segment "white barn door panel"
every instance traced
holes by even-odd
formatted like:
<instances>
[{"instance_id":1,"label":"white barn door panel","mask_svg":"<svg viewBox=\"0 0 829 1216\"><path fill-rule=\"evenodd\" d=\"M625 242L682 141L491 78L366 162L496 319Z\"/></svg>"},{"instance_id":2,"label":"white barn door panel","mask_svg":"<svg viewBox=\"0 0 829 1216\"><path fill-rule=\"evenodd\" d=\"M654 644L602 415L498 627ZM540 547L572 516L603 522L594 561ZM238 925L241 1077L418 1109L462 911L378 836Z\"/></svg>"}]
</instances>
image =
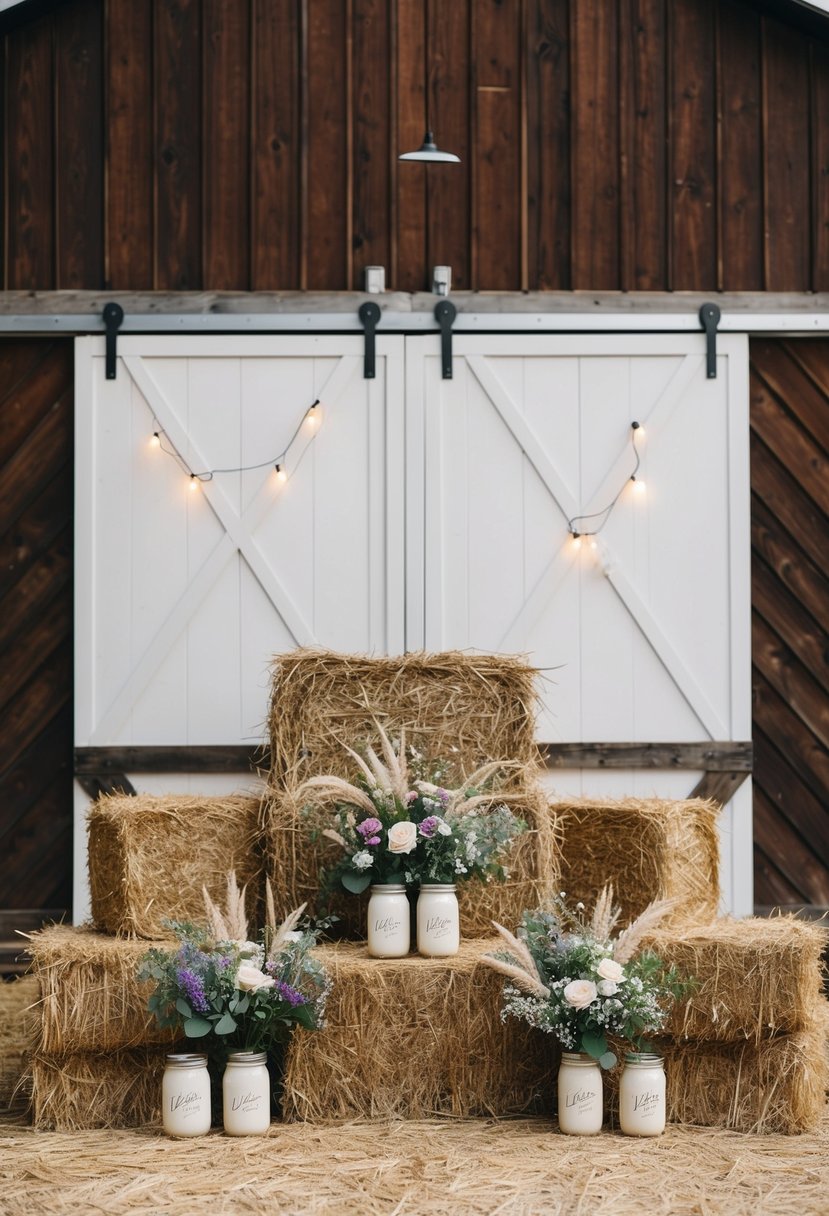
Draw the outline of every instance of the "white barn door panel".
<instances>
[{"instance_id":1,"label":"white barn door panel","mask_svg":"<svg viewBox=\"0 0 829 1216\"><path fill-rule=\"evenodd\" d=\"M315 643L343 650L400 651L403 647L403 502L402 341L388 338L378 345L377 379L364 381L360 338L303 336L287 338L121 338L116 381L105 381L102 340L79 341L78 427L76 744L80 745L233 743L260 739L266 710L267 662L273 653ZM282 463L288 481L279 482L272 463L241 473L218 473L193 491L187 473L163 448L176 449L189 470L226 469L266 462L279 455L299 425L299 432ZM317 425L303 424L303 417L316 399ZM154 431L160 432L162 448L150 444Z\"/></svg>"},{"instance_id":2,"label":"white barn door panel","mask_svg":"<svg viewBox=\"0 0 829 1216\"><path fill-rule=\"evenodd\" d=\"M408 487L408 645L528 653L546 675L538 738L552 742L682 742L744 740L751 736L747 341L743 336L718 337L718 376L707 380L703 337L683 335L454 336L453 380L442 380L439 353L428 338L410 339L407 348L408 467L421 466ZM750 787L745 784L723 817L724 883L727 905L744 912L752 909ZM594 794L656 793L686 797L696 780L687 772L586 771L550 774L556 789ZM622 491L597 540L574 545L567 522L602 510ZM635 461L631 422L640 422L641 494L629 480ZM599 519L583 518L577 530L586 534Z\"/></svg>"}]
</instances>

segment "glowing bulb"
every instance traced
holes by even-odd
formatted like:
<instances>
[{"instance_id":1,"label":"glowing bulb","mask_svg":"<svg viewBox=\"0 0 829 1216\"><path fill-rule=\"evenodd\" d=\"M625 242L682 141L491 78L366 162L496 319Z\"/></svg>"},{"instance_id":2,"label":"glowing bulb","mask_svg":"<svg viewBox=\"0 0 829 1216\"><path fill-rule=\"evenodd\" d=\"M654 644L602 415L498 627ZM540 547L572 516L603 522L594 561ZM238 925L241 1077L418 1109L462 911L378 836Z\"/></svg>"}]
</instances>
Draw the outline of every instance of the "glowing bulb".
<instances>
[{"instance_id":1,"label":"glowing bulb","mask_svg":"<svg viewBox=\"0 0 829 1216\"><path fill-rule=\"evenodd\" d=\"M190 488L191 492L197 490L199 485L199 481L195 474L190 474Z\"/></svg>"},{"instance_id":2,"label":"glowing bulb","mask_svg":"<svg viewBox=\"0 0 829 1216\"><path fill-rule=\"evenodd\" d=\"M310 429L316 426L318 419L313 405L306 416L306 422Z\"/></svg>"},{"instance_id":3,"label":"glowing bulb","mask_svg":"<svg viewBox=\"0 0 829 1216\"><path fill-rule=\"evenodd\" d=\"M275 468L275 472L277 479L280 483L284 483L287 479L287 475L284 469L280 464L276 464Z\"/></svg>"},{"instance_id":4,"label":"glowing bulb","mask_svg":"<svg viewBox=\"0 0 829 1216\"><path fill-rule=\"evenodd\" d=\"M641 496L645 494L646 490L646 483L642 480L634 476L632 478L634 492Z\"/></svg>"},{"instance_id":5,"label":"glowing bulb","mask_svg":"<svg viewBox=\"0 0 829 1216\"><path fill-rule=\"evenodd\" d=\"M155 431L151 438L150 443L152 447L156 448L160 447L160 437L159 432Z\"/></svg>"},{"instance_id":6,"label":"glowing bulb","mask_svg":"<svg viewBox=\"0 0 829 1216\"><path fill-rule=\"evenodd\" d=\"M598 550L598 543L594 535L590 540L590 546L591 550Z\"/></svg>"},{"instance_id":7,"label":"glowing bulb","mask_svg":"<svg viewBox=\"0 0 829 1216\"><path fill-rule=\"evenodd\" d=\"M581 549L582 545L582 538L580 534L574 533L572 538L572 542L573 548L577 550Z\"/></svg>"}]
</instances>

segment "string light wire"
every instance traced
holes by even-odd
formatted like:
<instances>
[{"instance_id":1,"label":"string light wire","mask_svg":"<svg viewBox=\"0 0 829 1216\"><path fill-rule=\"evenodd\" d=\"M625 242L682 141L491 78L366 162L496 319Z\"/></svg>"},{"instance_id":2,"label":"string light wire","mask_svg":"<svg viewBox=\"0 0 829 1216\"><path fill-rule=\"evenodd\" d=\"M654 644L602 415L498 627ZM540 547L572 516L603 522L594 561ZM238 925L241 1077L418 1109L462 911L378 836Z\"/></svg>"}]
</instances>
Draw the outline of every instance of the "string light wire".
<instances>
[{"instance_id":1,"label":"string light wire","mask_svg":"<svg viewBox=\"0 0 829 1216\"><path fill-rule=\"evenodd\" d=\"M637 474L641 464L641 458L636 442L637 432L644 430L637 421L632 421L631 426L630 437L635 459L633 470L616 495L607 506L596 512L573 516L567 522L567 526L575 544L580 547L582 537L595 537L600 533L607 523L613 510L621 497L627 485L632 482L644 488L644 482L637 483ZM592 519L601 519L601 523L593 529L584 529L579 526L581 522Z\"/></svg>"},{"instance_id":2,"label":"string light wire","mask_svg":"<svg viewBox=\"0 0 829 1216\"><path fill-rule=\"evenodd\" d=\"M320 399L315 399L309 408L305 410L301 419L284 449L271 459L249 465L224 468L216 468L195 472L189 467L175 447L165 447L161 437L169 438L155 419L151 443L165 453L175 459L182 471L191 478L191 487L193 482L210 482L215 475L251 471L270 466L274 467L281 480L284 480L283 462L306 421L312 419L316 422L315 410L320 403Z\"/></svg>"}]
</instances>

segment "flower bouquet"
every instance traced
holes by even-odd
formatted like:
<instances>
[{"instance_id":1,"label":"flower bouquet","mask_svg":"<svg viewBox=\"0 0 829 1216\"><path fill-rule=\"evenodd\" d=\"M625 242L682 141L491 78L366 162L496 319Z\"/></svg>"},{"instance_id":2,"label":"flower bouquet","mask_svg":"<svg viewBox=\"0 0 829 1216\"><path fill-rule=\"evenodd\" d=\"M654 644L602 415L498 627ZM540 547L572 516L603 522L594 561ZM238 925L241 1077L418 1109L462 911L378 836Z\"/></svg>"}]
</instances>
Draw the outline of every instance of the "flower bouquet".
<instances>
[{"instance_id":1,"label":"flower bouquet","mask_svg":"<svg viewBox=\"0 0 829 1216\"><path fill-rule=\"evenodd\" d=\"M369 952L392 958L409 952L406 888L420 886L420 897L431 895L444 902L426 920L437 918L432 928L439 930L443 943L436 952L443 954L457 953L459 934L454 885L457 880L503 878L502 853L527 826L504 805L493 805L494 797L486 788L503 765L497 762L484 765L453 790L442 785L448 771L446 763L429 766L420 753L411 748L408 758L403 733L396 749L378 723L383 759L368 745L364 758L347 747L360 772L355 784L334 776L317 776L306 781L297 793L310 799L304 810L313 834L332 840L341 848L341 858L322 876L323 900L339 888L358 895L370 887L382 906L369 916ZM379 923L378 936L395 940L373 941L371 929ZM420 952L435 953L426 944L419 933Z\"/></svg>"},{"instance_id":2,"label":"flower bouquet","mask_svg":"<svg viewBox=\"0 0 829 1216\"><path fill-rule=\"evenodd\" d=\"M581 902L571 911L562 892L550 908L525 913L515 936L502 926L495 925L506 947L482 960L507 978L501 1020L513 1016L557 1038L565 1052L559 1079L559 1117L563 1130L572 1130L574 1107L585 1104L579 1114L593 1131L601 1127L601 1069L611 1069L618 1061L608 1042L608 1035L627 1042L644 1057L653 1058L644 1037L662 1030L673 1002L687 990L689 983L651 951L642 948L644 939L672 907L671 901L654 901L623 932L613 936L621 911L612 905L612 887L607 885L601 893L589 919ZM592 1067L589 1080L576 1072ZM564 1070L575 1073L562 1086Z\"/></svg>"},{"instance_id":3,"label":"flower bouquet","mask_svg":"<svg viewBox=\"0 0 829 1216\"><path fill-rule=\"evenodd\" d=\"M299 928L304 905L277 926L270 882L266 882L267 918L261 941L251 941L245 911L245 889L239 890L234 872L228 876L227 907L223 913L204 890L206 921L204 926L169 921L169 927L180 944L174 950L150 949L139 964L138 980L155 982L147 1005L161 1027L175 1027L189 1040L200 1040L214 1069L220 1070L231 1053L270 1053L286 1042L294 1025L309 1030L320 1028L331 983L321 964L309 953L316 942L316 932Z\"/></svg>"}]
</instances>

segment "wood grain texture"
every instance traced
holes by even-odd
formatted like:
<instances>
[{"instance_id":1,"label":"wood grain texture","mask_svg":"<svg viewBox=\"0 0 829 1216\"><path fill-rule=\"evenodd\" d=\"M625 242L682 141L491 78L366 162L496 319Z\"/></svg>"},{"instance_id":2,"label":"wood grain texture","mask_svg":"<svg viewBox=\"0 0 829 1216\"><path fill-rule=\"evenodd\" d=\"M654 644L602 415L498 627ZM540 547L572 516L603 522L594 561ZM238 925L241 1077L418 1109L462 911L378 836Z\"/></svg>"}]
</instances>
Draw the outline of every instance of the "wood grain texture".
<instances>
[{"instance_id":1,"label":"wood grain texture","mask_svg":"<svg viewBox=\"0 0 829 1216\"><path fill-rule=\"evenodd\" d=\"M353 265L350 287L359 291L364 286L364 268L369 265L384 265L389 276L392 263L391 235L392 231L392 161L397 157L397 149L392 146L391 42L392 38L392 8L385 0L354 0L354 53L353 72L354 138L353 157L354 205L352 229Z\"/></svg>"},{"instance_id":2,"label":"wood grain texture","mask_svg":"<svg viewBox=\"0 0 829 1216\"><path fill-rule=\"evenodd\" d=\"M573 108L572 137L572 286L576 288L617 289L620 285L619 231L620 219L620 144L618 118L618 14L616 6L601 0L579 0L571 9L571 84Z\"/></svg>"},{"instance_id":3,"label":"wood grain texture","mask_svg":"<svg viewBox=\"0 0 829 1216\"><path fill-rule=\"evenodd\" d=\"M422 142L426 124L425 48L426 32L426 0L396 0L394 11L396 22L395 57L396 94L395 99L397 145L394 155L417 149ZM395 169L397 188L397 226L396 259L392 266L390 287L404 291L420 291L428 288L430 269L427 264L426 221L426 166L418 163L401 162Z\"/></svg>"},{"instance_id":4,"label":"wood grain texture","mask_svg":"<svg viewBox=\"0 0 829 1216\"><path fill-rule=\"evenodd\" d=\"M21 289L34 289L48 282L56 285L54 181L55 134L54 125L54 76L51 17L46 16L14 31L6 38L6 191L6 287Z\"/></svg>"},{"instance_id":5,"label":"wood grain texture","mask_svg":"<svg viewBox=\"0 0 829 1216\"><path fill-rule=\"evenodd\" d=\"M349 285L350 247L349 218L351 205L349 153L352 116L349 112L350 50L350 31L347 20L351 7L347 0L307 0L307 23L308 37L304 70L308 74L307 105L307 144L308 174L307 217L303 249L306 266L306 279L302 285L308 289L346 289Z\"/></svg>"},{"instance_id":6,"label":"wood grain texture","mask_svg":"<svg viewBox=\"0 0 829 1216\"><path fill-rule=\"evenodd\" d=\"M473 7L474 35L473 79L474 101L473 164L475 168L472 246L474 254L473 289L484 283L488 289L506 289L521 281L521 242L522 222L521 165L522 14L520 0L478 0Z\"/></svg>"},{"instance_id":7,"label":"wood grain texture","mask_svg":"<svg viewBox=\"0 0 829 1216\"><path fill-rule=\"evenodd\" d=\"M154 215L153 48L153 6L147 3L137 4L132 0L106 0L105 13L106 36L105 83L107 100L106 185L106 254L105 286L115 289L132 287L151 290L154 286L154 256L155 238Z\"/></svg>"},{"instance_id":8,"label":"wood grain texture","mask_svg":"<svg viewBox=\"0 0 829 1216\"><path fill-rule=\"evenodd\" d=\"M812 288L817 292L829 290L829 46L814 40L811 46L810 80L811 84L812 119L812 152L811 175L812 201Z\"/></svg>"},{"instance_id":9,"label":"wood grain texture","mask_svg":"<svg viewBox=\"0 0 829 1216\"><path fill-rule=\"evenodd\" d=\"M471 7L481 0L454 0L448 5L441 0L427 0L428 71L428 109L438 146L461 157L461 164L426 165L427 223L426 244L428 273L434 265L451 265L453 288L461 290L470 288L472 268L471 233L472 199L470 177L472 154L471 121Z\"/></svg>"},{"instance_id":10,"label":"wood grain texture","mask_svg":"<svg viewBox=\"0 0 829 1216\"><path fill-rule=\"evenodd\" d=\"M765 151L765 288L770 291L787 290L796 282L808 291L811 282L810 236L811 224L809 169L809 64L807 43L782 23L763 18L763 136Z\"/></svg>"},{"instance_id":11,"label":"wood grain texture","mask_svg":"<svg viewBox=\"0 0 829 1216\"><path fill-rule=\"evenodd\" d=\"M718 7L719 81L720 279L734 290L761 290L763 286L763 201L761 107L761 64L760 19L755 10L741 0L725 0Z\"/></svg>"},{"instance_id":12,"label":"wood grain texture","mask_svg":"<svg viewBox=\"0 0 829 1216\"><path fill-rule=\"evenodd\" d=\"M673 290L694 290L717 284L717 246L715 104L715 33L713 0L674 0L670 6L669 73L669 124L671 197L669 288Z\"/></svg>"},{"instance_id":13,"label":"wood grain texture","mask_svg":"<svg viewBox=\"0 0 829 1216\"><path fill-rule=\"evenodd\" d=\"M202 287L202 137L201 6L197 0L154 0L154 148L156 191L155 214L155 259L154 284L158 289L193 290Z\"/></svg>"},{"instance_id":14,"label":"wood grain texture","mask_svg":"<svg viewBox=\"0 0 829 1216\"><path fill-rule=\"evenodd\" d=\"M825 554L829 545L828 500L825 492L829 401L829 341L763 340L751 343L753 716L755 751L755 896L757 903L772 903L785 897L811 903L823 903L829 884L829 751L829 583L825 571Z\"/></svg>"},{"instance_id":15,"label":"wood grain texture","mask_svg":"<svg viewBox=\"0 0 829 1216\"><path fill-rule=\"evenodd\" d=\"M267 0L253 0L252 79L252 167L251 284L253 290L299 288L300 193L297 169L300 143L299 110L299 0L274 6Z\"/></svg>"},{"instance_id":16,"label":"wood grain texture","mask_svg":"<svg viewBox=\"0 0 829 1216\"><path fill-rule=\"evenodd\" d=\"M104 158L102 12L100 0L85 0L70 10L59 9L55 12L54 51L56 130L56 285L62 289L94 288L102 281L104 266Z\"/></svg>"},{"instance_id":17,"label":"wood grain texture","mask_svg":"<svg viewBox=\"0 0 829 1216\"><path fill-rule=\"evenodd\" d=\"M571 221L571 172L570 33L569 0L538 0L529 10L527 57L528 166L528 258L530 270L530 287L539 290L567 290L572 286L570 235Z\"/></svg>"},{"instance_id":18,"label":"wood grain texture","mask_svg":"<svg viewBox=\"0 0 829 1216\"><path fill-rule=\"evenodd\" d=\"M656 290L666 283L666 120L664 51L667 27L664 0L621 0L619 37L620 75L621 180L622 200L621 225L621 287L625 290Z\"/></svg>"},{"instance_id":19,"label":"wood grain texture","mask_svg":"<svg viewBox=\"0 0 829 1216\"><path fill-rule=\"evenodd\" d=\"M204 219L203 244L203 279L218 289L250 290L250 139L244 137L250 128L249 64L250 60L250 7L246 0L203 0L202 24L203 122L203 197Z\"/></svg>"},{"instance_id":20,"label":"wood grain texture","mask_svg":"<svg viewBox=\"0 0 829 1216\"><path fill-rule=\"evenodd\" d=\"M8 441L0 446L0 553L3 562L0 592L0 855L3 859L0 903L4 907L68 907L71 900L72 787L71 767L73 638L72 634L73 494L72 461L73 366L71 341L8 341L0 342L0 374L6 373L0 389L0 431Z\"/></svg>"}]
</instances>

